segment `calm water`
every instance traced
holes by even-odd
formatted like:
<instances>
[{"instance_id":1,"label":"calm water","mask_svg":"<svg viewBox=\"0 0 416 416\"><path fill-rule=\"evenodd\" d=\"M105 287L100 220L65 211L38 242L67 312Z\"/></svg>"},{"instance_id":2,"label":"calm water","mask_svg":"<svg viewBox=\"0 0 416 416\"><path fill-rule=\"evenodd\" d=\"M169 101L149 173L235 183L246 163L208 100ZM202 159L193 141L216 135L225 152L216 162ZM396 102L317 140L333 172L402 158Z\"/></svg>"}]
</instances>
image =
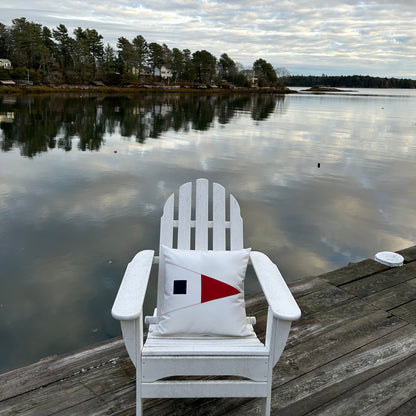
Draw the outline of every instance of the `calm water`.
<instances>
[{"instance_id":1,"label":"calm water","mask_svg":"<svg viewBox=\"0 0 416 416\"><path fill-rule=\"evenodd\" d=\"M158 224L164 200L183 183L203 176L221 183L239 199L245 224L245 245L265 252L275 260L288 281L324 272L370 257L380 250L398 250L416 243L416 138L416 90L362 90L348 95L320 95L302 94L279 97L272 95L196 96L171 94L122 97L93 97L88 95L35 97L0 97L0 372L119 335L119 324L110 316L110 310L126 265L138 250L158 247ZM246 284L249 293L259 290L250 276ZM150 289L151 297L155 295L154 283Z\"/></svg>"}]
</instances>

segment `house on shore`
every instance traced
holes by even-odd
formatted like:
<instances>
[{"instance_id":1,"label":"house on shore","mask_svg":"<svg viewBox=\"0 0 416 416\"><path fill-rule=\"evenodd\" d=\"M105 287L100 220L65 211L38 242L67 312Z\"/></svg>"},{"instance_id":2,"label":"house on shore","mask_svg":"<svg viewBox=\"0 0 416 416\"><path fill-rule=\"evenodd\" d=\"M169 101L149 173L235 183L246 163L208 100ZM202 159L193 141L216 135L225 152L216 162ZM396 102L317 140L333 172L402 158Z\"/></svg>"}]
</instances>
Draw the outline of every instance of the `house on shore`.
<instances>
[{"instance_id":1,"label":"house on shore","mask_svg":"<svg viewBox=\"0 0 416 416\"><path fill-rule=\"evenodd\" d=\"M155 69L155 76L159 76L164 80L170 80L173 76L172 70L169 68L163 65L160 69L158 68Z\"/></svg>"},{"instance_id":2,"label":"house on shore","mask_svg":"<svg viewBox=\"0 0 416 416\"><path fill-rule=\"evenodd\" d=\"M0 68L7 69L12 69L12 64L10 60L8 59L0 58Z\"/></svg>"},{"instance_id":3,"label":"house on shore","mask_svg":"<svg viewBox=\"0 0 416 416\"><path fill-rule=\"evenodd\" d=\"M15 81L11 80L0 80L0 86L11 87L9 86L14 86L16 85Z\"/></svg>"},{"instance_id":4,"label":"house on shore","mask_svg":"<svg viewBox=\"0 0 416 416\"><path fill-rule=\"evenodd\" d=\"M132 67L131 72L133 75L137 75L139 77L149 77L153 75L151 69L148 67L146 66L141 68L137 67Z\"/></svg>"},{"instance_id":5,"label":"house on shore","mask_svg":"<svg viewBox=\"0 0 416 416\"><path fill-rule=\"evenodd\" d=\"M145 67L141 69L137 67L133 67L131 73L140 77L150 77L154 75L156 77L160 77L163 80L170 80L173 76L172 70L169 68L165 66L161 66L160 68L155 68L154 70L154 74L153 73L150 67Z\"/></svg>"}]
</instances>

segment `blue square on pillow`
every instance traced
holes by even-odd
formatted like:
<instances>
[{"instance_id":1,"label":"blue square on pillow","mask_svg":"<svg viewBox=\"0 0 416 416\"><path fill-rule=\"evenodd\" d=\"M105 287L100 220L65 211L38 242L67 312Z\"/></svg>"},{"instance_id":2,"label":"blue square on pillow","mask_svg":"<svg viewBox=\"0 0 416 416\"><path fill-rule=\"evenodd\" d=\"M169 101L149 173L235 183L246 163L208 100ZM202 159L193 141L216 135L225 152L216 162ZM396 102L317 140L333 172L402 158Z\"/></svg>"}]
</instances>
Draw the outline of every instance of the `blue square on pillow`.
<instances>
[{"instance_id":1,"label":"blue square on pillow","mask_svg":"<svg viewBox=\"0 0 416 416\"><path fill-rule=\"evenodd\" d=\"M174 280L173 285L173 294L186 294L187 292L187 281L185 280Z\"/></svg>"}]
</instances>

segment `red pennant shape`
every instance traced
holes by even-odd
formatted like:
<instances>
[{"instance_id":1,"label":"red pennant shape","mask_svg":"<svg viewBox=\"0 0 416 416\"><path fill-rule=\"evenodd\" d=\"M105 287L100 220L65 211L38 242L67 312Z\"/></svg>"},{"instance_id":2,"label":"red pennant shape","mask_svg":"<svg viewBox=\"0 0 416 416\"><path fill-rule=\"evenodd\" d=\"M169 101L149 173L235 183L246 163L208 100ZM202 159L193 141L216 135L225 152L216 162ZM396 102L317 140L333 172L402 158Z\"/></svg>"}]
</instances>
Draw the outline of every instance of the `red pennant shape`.
<instances>
[{"instance_id":1,"label":"red pennant shape","mask_svg":"<svg viewBox=\"0 0 416 416\"><path fill-rule=\"evenodd\" d=\"M224 282L218 280L205 275L201 275L201 303L208 302L213 300L222 298L234 295L240 293L240 291Z\"/></svg>"}]
</instances>

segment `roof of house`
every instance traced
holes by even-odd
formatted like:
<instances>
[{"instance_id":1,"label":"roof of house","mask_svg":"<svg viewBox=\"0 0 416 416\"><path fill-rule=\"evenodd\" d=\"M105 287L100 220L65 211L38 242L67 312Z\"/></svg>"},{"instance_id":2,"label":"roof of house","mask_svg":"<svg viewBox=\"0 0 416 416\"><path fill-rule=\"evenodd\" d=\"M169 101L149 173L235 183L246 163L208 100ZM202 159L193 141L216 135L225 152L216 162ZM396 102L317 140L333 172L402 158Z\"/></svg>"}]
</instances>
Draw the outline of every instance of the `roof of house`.
<instances>
[{"instance_id":1,"label":"roof of house","mask_svg":"<svg viewBox=\"0 0 416 416\"><path fill-rule=\"evenodd\" d=\"M12 80L0 80L0 84L5 86L9 86L17 84Z\"/></svg>"}]
</instances>

